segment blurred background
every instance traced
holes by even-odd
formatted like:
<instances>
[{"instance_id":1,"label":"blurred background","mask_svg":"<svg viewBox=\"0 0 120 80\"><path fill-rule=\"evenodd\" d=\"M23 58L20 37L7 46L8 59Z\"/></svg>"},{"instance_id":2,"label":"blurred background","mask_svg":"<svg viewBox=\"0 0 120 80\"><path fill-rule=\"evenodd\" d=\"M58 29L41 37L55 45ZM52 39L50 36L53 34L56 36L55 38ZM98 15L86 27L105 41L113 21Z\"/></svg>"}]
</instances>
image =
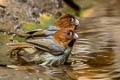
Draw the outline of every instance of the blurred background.
<instances>
[{"instance_id":1,"label":"blurred background","mask_svg":"<svg viewBox=\"0 0 120 80\"><path fill-rule=\"evenodd\" d=\"M55 20L57 18L62 14L64 13L68 13L73 15L80 21L80 25L78 26L77 33L79 34L79 38L76 42L74 46L72 51L72 55L70 56L70 60L73 61L71 65L60 66L59 68L46 68L34 66L11 66L15 68L13 69L6 68L4 67L0 67L0 80L54 80L120 80L120 35L120 0L0 0L0 64L12 64L13 61L7 56L10 48L8 48L5 44L11 40L24 41L22 38L16 37L16 39L13 39L13 35L18 32L18 34L20 34L30 30L45 26L52 24Z\"/></svg>"}]
</instances>

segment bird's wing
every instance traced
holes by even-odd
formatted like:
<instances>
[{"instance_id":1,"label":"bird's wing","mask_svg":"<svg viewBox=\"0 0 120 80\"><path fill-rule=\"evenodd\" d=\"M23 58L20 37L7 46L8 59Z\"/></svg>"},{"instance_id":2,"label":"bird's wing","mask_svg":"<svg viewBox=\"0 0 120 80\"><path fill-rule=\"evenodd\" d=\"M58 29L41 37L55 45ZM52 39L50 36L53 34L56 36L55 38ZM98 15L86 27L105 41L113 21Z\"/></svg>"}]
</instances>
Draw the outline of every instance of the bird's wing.
<instances>
[{"instance_id":1,"label":"bird's wing","mask_svg":"<svg viewBox=\"0 0 120 80\"><path fill-rule=\"evenodd\" d=\"M33 30L26 33L27 35L28 33L27 39L37 37L45 37L53 34L57 31L52 31L40 29L35 29L37 30Z\"/></svg>"},{"instance_id":2,"label":"bird's wing","mask_svg":"<svg viewBox=\"0 0 120 80\"><path fill-rule=\"evenodd\" d=\"M63 53L65 49L65 48L60 45L57 43L56 42L53 38L52 36L48 36L50 37L40 39L28 40L27 39L27 43L31 44L35 47L41 50L49 52L54 55L59 55L63 54Z\"/></svg>"}]
</instances>

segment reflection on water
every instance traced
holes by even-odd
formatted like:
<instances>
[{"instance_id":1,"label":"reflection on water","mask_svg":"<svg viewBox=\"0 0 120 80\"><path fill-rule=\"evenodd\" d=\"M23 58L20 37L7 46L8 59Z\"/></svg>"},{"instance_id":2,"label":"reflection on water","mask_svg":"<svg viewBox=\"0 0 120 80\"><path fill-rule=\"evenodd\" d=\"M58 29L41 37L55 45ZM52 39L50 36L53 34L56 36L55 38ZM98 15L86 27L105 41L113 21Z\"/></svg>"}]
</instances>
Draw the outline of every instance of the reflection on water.
<instances>
[{"instance_id":1,"label":"reflection on water","mask_svg":"<svg viewBox=\"0 0 120 80\"><path fill-rule=\"evenodd\" d=\"M78 64L77 62L73 64L71 68L73 71L70 72L74 72L77 77L76 79L82 80L80 79L87 80L111 80L111 76L110 73L115 70L113 69L117 67L114 66L113 68L114 63L113 59L114 55L113 53L102 52L104 53L92 53L87 55L81 56L81 63L80 60ZM76 61L78 61L77 59Z\"/></svg>"},{"instance_id":2,"label":"reflection on water","mask_svg":"<svg viewBox=\"0 0 120 80\"><path fill-rule=\"evenodd\" d=\"M75 46L73 51L74 53L72 57L73 63L71 66L66 68L68 72L68 73L72 78L80 80L120 80L120 56L119 52L120 48L120 37L118 36L120 33L120 21L119 23L120 18L118 17L104 17L97 19L99 21L97 21L94 19L96 21L94 24L93 21L91 26L90 24L87 28L85 26L85 30L94 29L92 33L91 31L89 32L84 34L80 34L80 38L77 42ZM97 26L98 27L93 27L92 25ZM83 28L82 30L84 30ZM91 21L90 22L91 24Z\"/></svg>"}]
</instances>

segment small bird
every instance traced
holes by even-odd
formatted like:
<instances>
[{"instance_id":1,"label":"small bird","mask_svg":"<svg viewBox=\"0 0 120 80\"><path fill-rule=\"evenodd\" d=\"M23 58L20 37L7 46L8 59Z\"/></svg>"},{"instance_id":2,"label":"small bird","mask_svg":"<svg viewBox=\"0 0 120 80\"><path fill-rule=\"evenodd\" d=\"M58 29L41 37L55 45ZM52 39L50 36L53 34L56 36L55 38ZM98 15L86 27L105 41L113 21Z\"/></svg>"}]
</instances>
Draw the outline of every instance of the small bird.
<instances>
[{"instance_id":1,"label":"small bird","mask_svg":"<svg viewBox=\"0 0 120 80\"><path fill-rule=\"evenodd\" d=\"M8 43L9 46L14 47L13 51L12 49L12 53L16 50L20 50L17 53L19 57L20 58L29 63L34 62L32 63L39 64L45 66L57 66L65 63L71 52L72 48L72 47L71 45L70 47L71 41L73 45L73 41L77 39L78 37L77 33L75 32L74 28L63 28L63 29L56 31L53 35L45 37L38 37L35 39L30 39L26 41L26 44L25 42L21 43ZM24 51L24 55L23 53Z\"/></svg>"},{"instance_id":2,"label":"small bird","mask_svg":"<svg viewBox=\"0 0 120 80\"><path fill-rule=\"evenodd\" d=\"M44 36L48 36L53 34L58 30L62 29L63 28L74 28L76 31L78 24L79 26L79 22L73 15L69 14L64 14L58 18L54 23L54 24L49 26L45 29L44 30L42 29L38 29L27 32L26 34L28 34L27 39L37 37Z\"/></svg>"}]
</instances>

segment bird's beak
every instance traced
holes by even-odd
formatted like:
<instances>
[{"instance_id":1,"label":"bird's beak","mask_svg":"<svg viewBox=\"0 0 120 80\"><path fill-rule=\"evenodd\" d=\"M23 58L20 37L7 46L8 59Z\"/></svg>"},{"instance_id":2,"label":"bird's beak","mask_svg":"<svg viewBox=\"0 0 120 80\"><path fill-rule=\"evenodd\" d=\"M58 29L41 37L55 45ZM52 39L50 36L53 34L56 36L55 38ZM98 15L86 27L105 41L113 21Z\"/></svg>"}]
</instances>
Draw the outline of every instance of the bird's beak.
<instances>
[{"instance_id":1,"label":"bird's beak","mask_svg":"<svg viewBox=\"0 0 120 80\"><path fill-rule=\"evenodd\" d=\"M79 25L79 22L76 18L75 21L75 25Z\"/></svg>"},{"instance_id":2,"label":"bird's beak","mask_svg":"<svg viewBox=\"0 0 120 80\"><path fill-rule=\"evenodd\" d=\"M78 37L78 34L76 32L73 37L75 39L79 38Z\"/></svg>"}]
</instances>

